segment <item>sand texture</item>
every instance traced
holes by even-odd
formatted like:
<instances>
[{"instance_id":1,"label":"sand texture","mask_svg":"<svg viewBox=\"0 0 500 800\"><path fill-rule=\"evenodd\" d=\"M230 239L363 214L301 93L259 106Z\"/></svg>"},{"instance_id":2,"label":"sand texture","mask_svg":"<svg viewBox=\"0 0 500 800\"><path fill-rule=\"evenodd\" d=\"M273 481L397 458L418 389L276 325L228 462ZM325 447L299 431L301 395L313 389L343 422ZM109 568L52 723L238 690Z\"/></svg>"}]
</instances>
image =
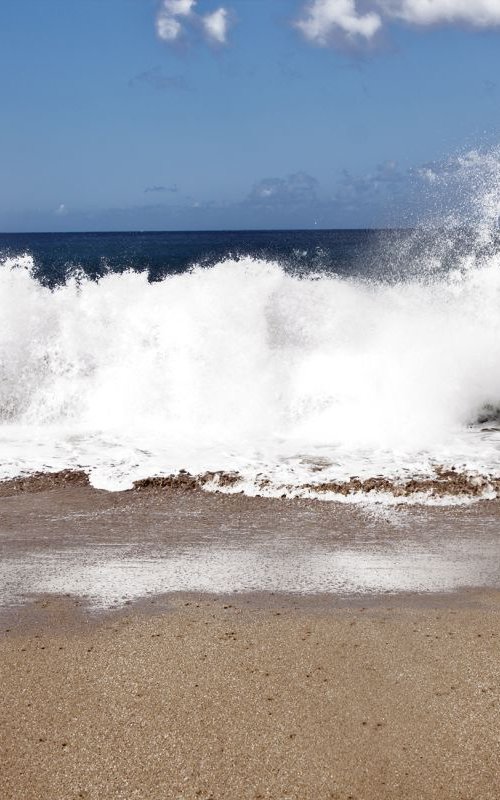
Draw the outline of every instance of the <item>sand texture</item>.
<instances>
[{"instance_id":1,"label":"sand texture","mask_svg":"<svg viewBox=\"0 0 500 800\"><path fill-rule=\"evenodd\" d=\"M0 796L4 800L142 799L229 800L269 798L296 800L405 798L498 798L500 794L500 645L500 596L492 592L465 604L456 600L424 605L382 601L370 607L304 609L274 600L267 608L244 599L176 598L160 613L113 614L98 620L75 619L71 600L44 600L35 626L29 627L30 609L21 612L19 626L2 631L0 654L1 687L1 753Z\"/></svg>"},{"instance_id":2,"label":"sand texture","mask_svg":"<svg viewBox=\"0 0 500 800\"><path fill-rule=\"evenodd\" d=\"M159 485L113 495L90 488L84 476L67 473L54 480L42 476L5 486L0 506L0 800L328 800L490 800L500 798L500 547L498 502L464 508L365 509L311 501L286 501L211 494Z\"/></svg>"}]
</instances>

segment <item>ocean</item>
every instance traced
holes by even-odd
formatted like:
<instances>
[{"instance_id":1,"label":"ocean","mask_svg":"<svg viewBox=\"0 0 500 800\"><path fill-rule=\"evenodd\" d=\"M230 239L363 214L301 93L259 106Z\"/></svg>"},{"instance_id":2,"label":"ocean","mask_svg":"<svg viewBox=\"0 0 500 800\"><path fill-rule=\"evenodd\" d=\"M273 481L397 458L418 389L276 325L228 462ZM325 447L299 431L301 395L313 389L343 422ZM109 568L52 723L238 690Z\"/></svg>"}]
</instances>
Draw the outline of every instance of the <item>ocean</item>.
<instances>
[{"instance_id":1,"label":"ocean","mask_svg":"<svg viewBox=\"0 0 500 800\"><path fill-rule=\"evenodd\" d=\"M259 231L255 232L0 234L0 480L40 471L85 470L94 486L110 490L129 489L135 481L155 476L198 475L205 489L283 497L303 496L363 503L460 503L497 494L500 474L500 244L496 230L460 225L393 231Z\"/></svg>"}]
</instances>

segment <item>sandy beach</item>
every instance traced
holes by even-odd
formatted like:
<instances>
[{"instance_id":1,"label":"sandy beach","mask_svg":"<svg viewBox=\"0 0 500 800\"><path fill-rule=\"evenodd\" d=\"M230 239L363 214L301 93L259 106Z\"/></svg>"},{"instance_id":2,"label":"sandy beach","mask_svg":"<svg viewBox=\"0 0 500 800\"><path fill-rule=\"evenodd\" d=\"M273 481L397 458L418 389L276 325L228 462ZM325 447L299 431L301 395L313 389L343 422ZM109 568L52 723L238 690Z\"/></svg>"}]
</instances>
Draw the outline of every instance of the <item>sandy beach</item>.
<instances>
[{"instance_id":1,"label":"sandy beach","mask_svg":"<svg viewBox=\"0 0 500 800\"><path fill-rule=\"evenodd\" d=\"M423 602L395 597L363 606L326 608L324 604L304 606L290 599L173 597L150 614L145 610L89 619L68 600L45 600L19 614L17 627L3 628L0 665L2 687L0 795L7 800L47 800L54 798L205 798L284 798L320 800L328 798L497 798L499 793L500 594L495 592Z\"/></svg>"},{"instance_id":2,"label":"sandy beach","mask_svg":"<svg viewBox=\"0 0 500 800\"><path fill-rule=\"evenodd\" d=\"M2 689L0 796L6 800L51 800L62 798L172 800L270 798L295 800L407 798L497 798L499 793L500 601L497 552L498 504L486 503L462 509L417 509L378 514L332 503L276 501L171 490L115 493L97 492L76 476L3 485L0 517L2 569L0 672ZM331 576L312 568L318 557L326 560Z\"/></svg>"},{"instance_id":3,"label":"sandy beach","mask_svg":"<svg viewBox=\"0 0 500 800\"><path fill-rule=\"evenodd\" d=\"M500 800L500 0L14 0L0 0L2 133L0 199L0 800Z\"/></svg>"}]
</instances>

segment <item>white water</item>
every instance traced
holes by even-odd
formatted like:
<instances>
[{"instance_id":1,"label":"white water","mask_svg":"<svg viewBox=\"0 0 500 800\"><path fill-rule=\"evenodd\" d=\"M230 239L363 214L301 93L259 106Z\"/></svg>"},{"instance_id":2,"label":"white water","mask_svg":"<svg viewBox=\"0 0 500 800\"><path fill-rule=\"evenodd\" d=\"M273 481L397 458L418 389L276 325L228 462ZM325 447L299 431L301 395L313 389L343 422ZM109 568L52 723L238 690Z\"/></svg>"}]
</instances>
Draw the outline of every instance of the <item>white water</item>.
<instances>
[{"instance_id":1,"label":"white water","mask_svg":"<svg viewBox=\"0 0 500 800\"><path fill-rule=\"evenodd\" d=\"M73 279L53 292L32 278L30 256L4 261L0 267L0 479L28 471L80 467L89 471L94 485L111 489L128 488L136 478L179 471L236 470L245 478L243 489L251 494L262 490L254 483L257 474L270 478L267 494L296 493L304 483L357 476L409 476L431 474L435 464L454 465L471 472L500 475L500 431L471 428L485 404L500 405L500 256L491 254L480 259L464 258L453 273L385 285L329 276L301 278L288 275L278 264L246 258L149 283L144 273L109 274L98 282Z\"/></svg>"},{"instance_id":2,"label":"white water","mask_svg":"<svg viewBox=\"0 0 500 800\"><path fill-rule=\"evenodd\" d=\"M85 468L96 486L110 489L127 488L138 478L187 470L195 474L211 470L238 471L244 480L232 490L273 494L309 493L302 487L355 476L426 477L439 465L483 475L500 475L500 418L478 426L485 407L500 408L500 249L497 236L500 211L500 148L486 153L471 152L425 172L442 224L432 237L428 228L416 265L411 245L401 242L379 271L402 275L397 283L341 278L331 273L313 277L290 276L279 264L250 258L220 263L209 269L198 268L151 284L139 273L108 274L98 282L78 278L51 292L35 279L30 255L0 261L0 479L31 471ZM468 243L450 267L454 227L467 223Z\"/></svg>"}]
</instances>

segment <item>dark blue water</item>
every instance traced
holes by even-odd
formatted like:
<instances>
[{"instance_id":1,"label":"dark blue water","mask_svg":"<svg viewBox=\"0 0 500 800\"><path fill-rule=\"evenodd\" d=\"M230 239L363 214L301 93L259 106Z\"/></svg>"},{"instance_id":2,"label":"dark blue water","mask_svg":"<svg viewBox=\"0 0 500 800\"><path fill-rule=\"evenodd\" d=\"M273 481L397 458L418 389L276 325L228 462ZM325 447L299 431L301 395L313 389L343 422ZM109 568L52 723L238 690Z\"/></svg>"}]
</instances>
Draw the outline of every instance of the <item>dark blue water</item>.
<instances>
[{"instance_id":1,"label":"dark blue water","mask_svg":"<svg viewBox=\"0 0 500 800\"><path fill-rule=\"evenodd\" d=\"M446 272L468 253L479 256L477 238L474 231L465 229L445 230L435 229L423 230L331 230L195 232L137 232L0 234L0 258L29 254L34 260L34 275L44 284L54 286L63 283L69 275L82 272L94 280L109 272L146 271L151 281L157 281L168 275L183 272L195 265L210 266L227 258L236 259L249 256L278 262L288 271L297 274L326 273L347 277L359 277L384 281L404 280L430 271ZM500 249L500 241L491 240L486 249Z\"/></svg>"},{"instance_id":2,"label":"dark blue water","mask_svg":"<svg viewBox=\"0 0 500 800\"><path fill-rule=\"evenodd\" d=\"M151 280L159 280L166 275L184 271L196 264L210 266L228 257L237 258L248 256L278 261L288 270L301 273L322 272L334 272L340 275L358 275L380 270L382 264L389 261L387 253L396 249L389 246L406 234L402 232L363 230L334 230L329 231L160 232L0 234L0 256L14 256L27 253L34 258L36 276L46 284L55 285L62 282L76 269L83 270L89 277L97 278L109 271L139 270L147 271Z\"/></svg>"}]
</instances>

